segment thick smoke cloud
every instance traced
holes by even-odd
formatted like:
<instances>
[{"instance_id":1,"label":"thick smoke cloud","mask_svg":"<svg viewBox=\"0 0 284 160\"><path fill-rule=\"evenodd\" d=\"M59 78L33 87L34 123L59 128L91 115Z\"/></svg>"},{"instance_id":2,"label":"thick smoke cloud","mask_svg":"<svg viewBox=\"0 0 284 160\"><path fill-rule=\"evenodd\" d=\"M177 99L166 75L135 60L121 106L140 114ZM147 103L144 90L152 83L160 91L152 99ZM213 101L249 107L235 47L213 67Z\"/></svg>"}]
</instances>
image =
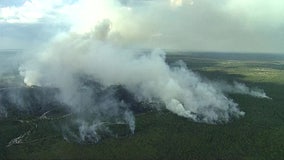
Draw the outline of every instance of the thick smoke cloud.
<instances>
[{"instance_id":1,"label":"thick smoke cloud","mask_svg":"<svg viewBox=\"0 0 284 160\"><path fill-rule=\"evenodd\" d=\"M252 91L244 85L236 83L232 86L226 84L218 86L210 82L204 81L196 74L188 69L183 62L178 62L170 67L165 61L165 52L159 49L150 52L137 49L122 47L107 41L104 36L108 36L109 28L108 21L104 21L97 25L94 30L88 33L80 34L71 34L55 41L41 54L40 53L36 59L29 61L20 68L21 74L24 78L24 82L29 86L35 85L45 87L58 88L60 91L59 100L70 107L72 113L79 115L74 124L78 125L79 130L79 134L71 134L73 139L85 141L94 140L99 140L99 134L100 130L109 131L103 124L108 123L123 123L128 125L132 133L134 133L135 127L135 119L129 105L122 100L117 99L115 96L116 86L121 86L134 96L135 101L149 103L163 104L155 106L158 109L164 108L180 116L196 121L209 123L228 122L231 117L239 117L244 115L244 112L240 111L237 104L223 94L229 92L247 94L258 97L267 98L263 92ZM64 131L70 131L68 128ZM87 117L96 117L94 118L86 118Z\"/></svg>"},{"instance_id":2,"label":"thick smoke cloud","mask_svg":"<svg viewBox=\"0 0 284 160\"><path fill-rule=\"evenodd\" d=\"M165 61L165 52L159 48L151 51L140 49L149 45L147 39L163 38L166 33L174 33L169 36L179 37L183 33L175 33L180 26L181 20L175 19L176 13L180 16L188 16L184 11L193 4L180 1L163 2L159 1L151 1L139 7L134 2L123 5L117 1L82 1L62 7L62 18L70 24L70 29L60 33L51 41L46 43L45 47L38 48L36 53L26 57L26 61L18 68L26 87L39 86L43 88L57 88L56 99L68 109L73 118L71 124L63 127L64 137L78 142L87 141L95 142L101 139L102 133L113 135L111 124L120 124L128 126L130 133L135 133L135 120L133 108L134 103L139 104L146 103L152 109L165 109L177 115L199 122L213 123L228 122L231 118L244 116L244 112L239 109L237 104L223 93L241 93L263 98L267 98L264 92L259 92L237 83L233 85L215 83L206 81L193 72L182 62L177 62L170 66ZM162 19L160 15L154 16L154 11L173 18L174 22L170 24ZM169 45L176 45L169 41ZM86 11L90 11L87 16Z\"/></svg>"}]
</instances>

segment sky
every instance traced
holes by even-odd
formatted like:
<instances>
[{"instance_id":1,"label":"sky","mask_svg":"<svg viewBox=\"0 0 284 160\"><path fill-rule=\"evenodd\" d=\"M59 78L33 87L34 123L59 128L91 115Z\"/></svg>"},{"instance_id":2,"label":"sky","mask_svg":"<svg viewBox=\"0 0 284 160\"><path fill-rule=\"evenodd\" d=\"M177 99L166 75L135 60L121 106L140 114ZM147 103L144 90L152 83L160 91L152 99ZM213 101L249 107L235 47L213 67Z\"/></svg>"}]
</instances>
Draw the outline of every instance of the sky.
<instances>
[{"instance_id":1,"label":"sky","mask_svg":"<svg viewBox=\"0 0 284 160\"><path fill-rule=\"evenodd\" d=\"M103 1L99 0L51 0L47 1L37 0L0 0L0 49L29 49L45 43L63 33L74 33L83 34L94 29L100 29L99 24L111 23L106 40L124 46L135 46L143 48L159 48L172 50L191 51L237 52L276 53L284 53L284 0L107 0Z\"/></svg>"}]
</instances>

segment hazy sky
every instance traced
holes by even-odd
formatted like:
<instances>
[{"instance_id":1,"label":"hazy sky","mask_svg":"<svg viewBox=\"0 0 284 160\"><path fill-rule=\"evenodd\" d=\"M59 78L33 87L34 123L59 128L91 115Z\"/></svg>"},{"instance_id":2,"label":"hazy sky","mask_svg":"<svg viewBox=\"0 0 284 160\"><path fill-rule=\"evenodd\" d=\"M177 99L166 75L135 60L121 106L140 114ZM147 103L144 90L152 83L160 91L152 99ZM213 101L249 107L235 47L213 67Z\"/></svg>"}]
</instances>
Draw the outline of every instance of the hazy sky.
<instances>
[{"instance_id":1,"label":"hazy sky","mask_svg":"<svg viewBox=\"0 0 284 160\"><path fill-rule=\"evenodd\" d=\"M200 51L250 52L263 52L284 53L284 0L119 0L50 0L46 1L40 0L0 0L0 49L21 48L26 49L47 41L58 33L71 31L81 33L87 32L104 19L108 19L113 24L108 39L124 45L132 45L149 48L160 47L158 48Z\"/></svg>"}]
</instances>

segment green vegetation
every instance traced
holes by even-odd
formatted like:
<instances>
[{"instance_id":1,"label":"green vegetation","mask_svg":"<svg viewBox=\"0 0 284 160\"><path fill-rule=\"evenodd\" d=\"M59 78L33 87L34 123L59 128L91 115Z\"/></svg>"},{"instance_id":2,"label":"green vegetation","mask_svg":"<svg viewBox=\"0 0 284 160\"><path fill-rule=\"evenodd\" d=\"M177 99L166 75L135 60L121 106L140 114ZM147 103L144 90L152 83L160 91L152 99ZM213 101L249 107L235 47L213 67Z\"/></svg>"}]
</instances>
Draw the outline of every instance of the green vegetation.
<instances>
[{"instance_id":1,"label":"green vegetation","mask_svg":"<svg viewBox=\"0 0 284 160\"><path fill-rule=\"evenodd\" d=\"M233 94L228 96L240 105L238 106L247 114L242 118L233 120L226 124L212 125L201 123L197 123L165 111L150 111L146 113L136 115L136 131L134 135L122 136L118 138L108 137L96 144L81 144L65 141L58 126L62 120L54 121L45 119L41 120L30 117L23 118L34 123L26 123L18 121L22 117L12 117L0 120L0 159L112 159L242 159L247 160L254 159L258 160L265 159L273 159L278 160L284 157L284 60L280 59L275 60L273 59L266 60L262 59L238 60L231 58L210 58L210 56L205 56L199 57L187 55L176 55L168 57L167 61L170 63L178 59L183 59L188 66L203 77L214 80L237 81L245 82L250 87L258 87L263 89L273 99L260 99L245 95ZM6 146L10 140L25 133L32 128L30 134L24 143Z\"/></svg>"}]
</instances>

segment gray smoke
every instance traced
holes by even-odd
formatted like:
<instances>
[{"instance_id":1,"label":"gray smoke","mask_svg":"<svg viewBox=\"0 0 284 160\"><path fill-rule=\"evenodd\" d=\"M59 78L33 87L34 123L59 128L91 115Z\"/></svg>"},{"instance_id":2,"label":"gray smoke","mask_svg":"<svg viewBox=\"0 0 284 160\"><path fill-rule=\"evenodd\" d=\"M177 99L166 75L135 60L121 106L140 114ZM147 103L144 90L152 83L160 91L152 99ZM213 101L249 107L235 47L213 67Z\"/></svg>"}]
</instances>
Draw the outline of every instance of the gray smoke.
<instances>
[{"instance_id":1,"label":"gray smoke","mask_svg":"<svg viewBox=\"0 0 284 160\"><path fill-rule=\"evenodd\" d=\"M2 118L6 118L8 115L6 108L4 107L0 104L0 120Z\"/></svg>"}]
</instances>

